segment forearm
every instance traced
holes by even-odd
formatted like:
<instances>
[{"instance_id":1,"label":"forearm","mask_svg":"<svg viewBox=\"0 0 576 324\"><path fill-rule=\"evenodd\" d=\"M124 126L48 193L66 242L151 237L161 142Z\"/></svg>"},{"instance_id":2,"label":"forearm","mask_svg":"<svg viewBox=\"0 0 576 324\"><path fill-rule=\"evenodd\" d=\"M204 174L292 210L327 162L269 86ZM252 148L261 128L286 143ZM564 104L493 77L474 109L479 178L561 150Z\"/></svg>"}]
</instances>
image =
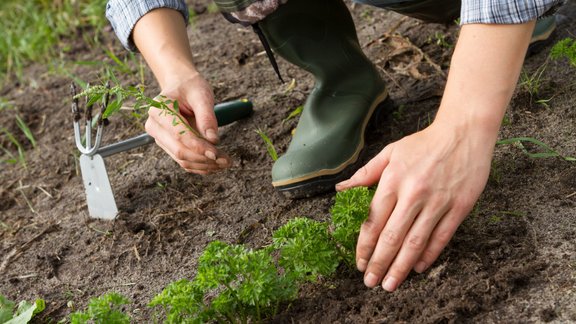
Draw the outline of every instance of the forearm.
<instances>
[{"instance_id":1,"label":"forearm","mask_svg":"<svg viewBox=\"0 0 576 324\"><path fill-rule=\"evenodd\" d=\"M534 27L534 21L526 24L512 25L494 25L472 24L463 26L459 38L458 43L452 58L451 66L445 91L435 122L445 127L473 134L478 141L492 145L496 140L503 116L516 86L532 31Z\"/></svg>"},{"instance_id":2,"label":"forearm","mask_svg":"<svg viewBox=\"0 0 576 324\"><path fill-rule=\"evenodd\" d=\"M139 50L147 62L157 79L162 89L166 87L170 79L176 76L181 76L185 75L192 76L198 73L194 65L186 31L186 27L185 22L181 14L176 10L165 8L160 8L150 12L141 18L135 26L133 32L133 40Z\"/></svg>"}]
</instances>

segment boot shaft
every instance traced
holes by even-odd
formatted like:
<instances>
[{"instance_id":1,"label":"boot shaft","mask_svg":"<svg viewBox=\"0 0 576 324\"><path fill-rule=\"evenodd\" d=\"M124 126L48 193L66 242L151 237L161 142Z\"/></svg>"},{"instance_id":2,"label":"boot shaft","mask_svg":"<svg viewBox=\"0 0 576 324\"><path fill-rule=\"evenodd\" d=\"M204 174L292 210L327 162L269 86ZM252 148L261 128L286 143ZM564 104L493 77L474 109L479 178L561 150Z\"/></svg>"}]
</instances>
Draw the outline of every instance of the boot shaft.
<instances>
[{"instance_id":1,"label":"boot shaft","mask_svg":"<svg viewBox=\"0 0 576 324\"><path fill-rule=\"evenodd\" d=\"M346 5L340 0L289 0L286 4L282 5L272 14L258 24L274 52L293 64L313 74L316 79L316 87L333 88L345 88L350 91L366 91L361 87L370 86L358 80L372 81L380 79L377 71L371 62L363 53L358 40L354 23Z\"/></svg>"}]
</instances>

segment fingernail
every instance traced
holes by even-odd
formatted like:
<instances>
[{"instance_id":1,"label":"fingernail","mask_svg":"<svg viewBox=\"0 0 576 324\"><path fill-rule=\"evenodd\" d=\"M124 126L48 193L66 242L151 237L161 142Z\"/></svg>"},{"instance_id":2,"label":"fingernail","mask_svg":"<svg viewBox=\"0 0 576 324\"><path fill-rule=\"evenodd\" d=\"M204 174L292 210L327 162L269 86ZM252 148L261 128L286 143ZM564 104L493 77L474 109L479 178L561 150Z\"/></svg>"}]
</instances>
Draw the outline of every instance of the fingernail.
<instances>
[{"instance_id":1,"label":"fingernail","mask_svg":"<svg viewBox=\"0 0 576 324\"><path fill-rule=\"evenodd\" d=\"M420 261L415 265L414 270L418 273L422 273L427 270L427 265L424 261Z\"/></svg>"},{"instance_id":2,"label":"fingernail","mask_svg":"<svg viewBox=\"0 0 576 324\"><path fill-rule=\"evenodd\" d=\"M366 287L372 288L378 285L378 277L372 273L368 273L364 278L364 283Z\"/></svg>"},{"instance_id":3,"label":"fingernail","mask_svg":"<svg viewBox=\"0 0 576 324\"><path fill-rule=\"evenodd\" d=\"M392 292L396 290L398 284L398 280L396 278L392 277L386 277L382 285L383 289L389 292Z\"/></svg>"},{"instance_id":4,"label":"fingernail","mask_svg":"<svg viewBox=\"0 0 576 324\"><path fill-rule=\"evenodd\" d=\"M368 261L364 259L358 259L357 262L357 269L361 272L365 272L368 264Z\"/></svg>"},{"instance_id":5,"label":"fingernail","mask_svg":"<svg viewBox=\"0 0 576 324\"><path fill-rule=\"evenodd\" d=\"M211 142L215 142L214 143L219 141L219 138L217 132L213 129L210 128L205 131L205 135L207 139Z\"/></svg>"},{"instance_id":6,"label":"fingernail","mask_svg":"<svg viewBox=\"0 0 576 324\"><path fill-rule=\"evenodd\" d=\"M217 161L215 153L211 151L205 151L205 156L210 159L213 160Z\"/></svg>"},{"instance_id":7,"label":"fingernail","mask_svg":"<svg viewBox=\"0 0 576 324\"><path fill-rule=\"evenodd\" d=\"M219 159L215 159L216 163L221 166L226 166L230 163L229 162L227 159L223 158L217 158Z\"/></svg>"},{"instance_id":8,"label":"fingernail","mask_svg":"<svg viewBox=\"0 0 576 324\"><path fill-rule=\"evenodd\" d=\"M335 187L337 191L339 191L345 188L345 184L346 185L348 181L342 181L344 182L337 183Z\"/></svg>"}]
</instances>

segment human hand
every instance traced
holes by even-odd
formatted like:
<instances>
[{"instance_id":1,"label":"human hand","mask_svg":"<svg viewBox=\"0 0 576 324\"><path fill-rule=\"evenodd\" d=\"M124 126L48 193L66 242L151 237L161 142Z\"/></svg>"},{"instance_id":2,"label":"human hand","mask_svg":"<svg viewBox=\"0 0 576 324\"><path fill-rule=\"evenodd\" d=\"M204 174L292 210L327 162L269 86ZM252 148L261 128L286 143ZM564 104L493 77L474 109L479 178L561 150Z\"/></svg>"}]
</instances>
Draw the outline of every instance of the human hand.
<instances>
[{"instance_id":1,"label":"human hand","mask_svg":"<svg viewBox=\"0 0 576 324\"><path fill-rule=\"evenodd\" d=\"M229 167L231 163L230 158L223 152L214 146L219 142L217 122L213 109L214 103L212 91L210 86L204 78L198 73L180 76L176 75L169 81L165 83L164 89L161 94L169 99L178 101L179 107L179 113L184 121L191 127L196 130L197 134L192 133L184 124L174 125L173 121L175 117L158 108L150 107L145 127L148 134L155 138L157 144L175 160L186 171L197 174L209 174L220 170Z\"/></svg>"},{"instance_id":2,"label":"human hand","mask_svg":"<svg viewBox=\"0 0 576 324\"><path fill-rule=\"evenodd\" d=\"M364 284L372 288L382 281L382 287L386 290L392 292L403 282L412 269L418 272L423 272L436 260L455 232L457 228L471 210L484 188L488 178L495 136L486 137L475 130L454 129L448 125L440 125L433 123L428 128L389 145L349 179L337 185L338 191L358 186L369 186L378 182L377 190L371 204L368 220L362 225L357 245L356 260L358 269L364 273Z\"/></svg>"}]
</instances>

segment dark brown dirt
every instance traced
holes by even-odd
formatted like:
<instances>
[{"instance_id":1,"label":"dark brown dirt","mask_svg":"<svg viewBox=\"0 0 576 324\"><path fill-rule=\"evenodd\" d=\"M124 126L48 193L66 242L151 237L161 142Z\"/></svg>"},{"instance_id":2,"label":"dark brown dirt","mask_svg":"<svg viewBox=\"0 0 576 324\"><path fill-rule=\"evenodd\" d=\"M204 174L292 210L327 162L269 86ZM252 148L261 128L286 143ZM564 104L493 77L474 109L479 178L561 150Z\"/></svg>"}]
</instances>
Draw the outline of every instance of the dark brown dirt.
<instances>
[{"instance_id":1,"label":"dark brown dirt","mask_svg":"<svg viewBox=\"0 0 576 324\"><path fill-rule=\"evenodd\" d=\"M188 31L197 65L212 84L218 101L249 97L255 104L255 116L222 128L222 147L234 157L235 168L208 178L185 173L155 145L110 157L105 161L121 214L112 222L92 220L88 216L73 137L68 87L71 80L36 64L27 68L24 82L14 82L1 89L0 96L10 101L37 137L38 148L26 147L27 167L3 164L0 173L0 292L14 300L42 298L48 302L42 320L59 319L86 305L88 299L110 291L118 291L135 301L128 309L135 322L151 322L153 312L145 305L171 281L194 277L196 260L207 243L215 239L258 247L269 242L272 232L292 217L304 215L317 219L327 219L334 194L304 200L288 201L273 191L269 175L272 162L255 130L260 128L269 135L280 152L286 150L295 121L281 122L293 109L302 104L313 83L311 76L279 59L284 78L297 80L293 91L278 82L255 35L249 30L228 23L218 15L202 10L203 1L195 5L200 14ZM282 309L273 322L333 323L413 322L418 323L457 322L575 322L576 318L576 163L556 158L532 159L515 146L497 146L490 181L478 204L434 266L422 275L413 274L395 294L363 287L361 274L340 270L335 278L303 288L298 300ZM441 95L452 47L457 37L457 27L422 23L385 11L357 5L352 9L363 48L387 78L396 107L368 137L369 150L373 155L386 144L425 127L432 120ZM576 156L575 72L565 61L549 61L543 76L541 98L532 98L520 88L510 106L500 138L527 136L541 140L565 156ZM109 61L102 51L77 42L65 56L72 73L83 80L98 83L100 67L72 64L79 60ZM103 141L111 143L142 133L142 122L126 114L113 117ZM527 59L525 68L530 74L546 61L550 45L540 53ZM567 18L553 39L575 36L576 21ZM0 115L0 123L17 134L13 113ZM137 72L120 75L124 84L138 83ZM117 42L108 34L102 41L124 56ZM158 88L149 72L145 76L152 96ZM573 14L575 5L572 1L564 12ZM546 108L536 100L551 98Z\"/></svg>"}]
</instances>

